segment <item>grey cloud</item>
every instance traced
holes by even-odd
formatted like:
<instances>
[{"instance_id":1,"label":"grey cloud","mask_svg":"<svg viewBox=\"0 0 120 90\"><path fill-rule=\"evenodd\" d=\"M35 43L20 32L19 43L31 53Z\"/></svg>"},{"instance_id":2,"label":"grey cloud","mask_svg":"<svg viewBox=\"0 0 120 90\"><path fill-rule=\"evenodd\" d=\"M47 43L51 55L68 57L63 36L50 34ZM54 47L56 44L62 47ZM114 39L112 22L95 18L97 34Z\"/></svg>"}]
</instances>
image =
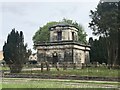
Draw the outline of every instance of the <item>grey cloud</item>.
<instances>
[{"instance_id":1,"label":"grey cloud","mask_svg":"<svg viewBox=\"0 0 120 90\"><path fill-rule=\"evenodd\" d=\"M22 3L12 3L8 2L10 3L3 3L2 6L2 12L5 13L10 13L20 15L25 15L26 13L25 12L25 8L24 3L22 6Z\"/></svg>"}]
</instances>

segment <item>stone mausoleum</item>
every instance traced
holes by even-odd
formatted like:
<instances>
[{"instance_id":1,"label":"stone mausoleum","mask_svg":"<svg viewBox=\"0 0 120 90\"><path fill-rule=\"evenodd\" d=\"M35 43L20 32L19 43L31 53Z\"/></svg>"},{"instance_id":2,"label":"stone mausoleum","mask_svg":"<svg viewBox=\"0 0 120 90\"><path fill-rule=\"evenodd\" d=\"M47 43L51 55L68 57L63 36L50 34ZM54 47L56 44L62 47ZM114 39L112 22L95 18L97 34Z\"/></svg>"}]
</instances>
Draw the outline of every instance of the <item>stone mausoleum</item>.
<instances>
[{"instance_id":1,"label":"stone mausoleum","mask_svg":"<svg viewBox=\"0 0 120 90\"><path fill-rule=\"evenodd\" d=\"M50 34L50 41L48 42L39 42L35 43L35 48L36 46L37 52L38 62L45 61L51 62L52 64L53 60L54 57L52 56L55 54L57 54L58 60L59 63L66 62L70 63L74 63L78 65L84 64L88 64L90 61L89 55L90 47L89 45L85 45L78 42L78 29L75 27L71 25L61 24L57 24L59 25L55 25L49 28Z\"/></svg>"}]
</instances>

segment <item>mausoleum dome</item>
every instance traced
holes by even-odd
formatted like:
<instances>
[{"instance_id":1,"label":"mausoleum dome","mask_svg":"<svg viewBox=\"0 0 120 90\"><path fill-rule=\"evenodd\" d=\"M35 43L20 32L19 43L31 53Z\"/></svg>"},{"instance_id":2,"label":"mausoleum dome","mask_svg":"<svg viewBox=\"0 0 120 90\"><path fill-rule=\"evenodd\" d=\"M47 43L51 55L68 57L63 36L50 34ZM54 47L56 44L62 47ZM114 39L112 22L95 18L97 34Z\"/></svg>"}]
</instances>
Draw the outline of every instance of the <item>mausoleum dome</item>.
<instances>
[{"instance_id":1,"label":"mausoleum dome","mask_svg":"<svg viewBox=\"0 0 120 90\"><path fill-rule=\"evenodd\" d=\"M50 32L50 42L57 41L72 41L70 40L77 41L78 39L78 30L75 26L67 24L56 24L58 25L54 25L49 28Z\"/></svg>"}]
</instances>

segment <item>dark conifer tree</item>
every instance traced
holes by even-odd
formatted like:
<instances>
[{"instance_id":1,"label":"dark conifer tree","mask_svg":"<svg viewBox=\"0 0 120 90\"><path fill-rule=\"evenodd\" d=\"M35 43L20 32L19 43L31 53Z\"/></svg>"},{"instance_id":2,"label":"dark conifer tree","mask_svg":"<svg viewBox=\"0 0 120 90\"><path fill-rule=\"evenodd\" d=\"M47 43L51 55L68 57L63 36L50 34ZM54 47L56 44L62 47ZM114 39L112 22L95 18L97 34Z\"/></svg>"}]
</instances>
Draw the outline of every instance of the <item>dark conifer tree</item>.
<instances>
[{"instance_id":1,"label":"dark conifer tree","mask_svg":"<svg viewBox=\"0 0 120 90\"><path fill-rule=\"evenodd\" d=\"M9 34L7 38L7 43L6 41L3 47L3 53L4 59L7 65L9 66L11 73L19 73L22 69L23 66L27 59L30 54L30 52L28 55L28 51L30 51L26 49L27 47L27 45L24 45L24 36L22 31L20 31L20 34L17 30L16 32L15 29L12 29L11 33Z\"/></svg>"}]
</instances>

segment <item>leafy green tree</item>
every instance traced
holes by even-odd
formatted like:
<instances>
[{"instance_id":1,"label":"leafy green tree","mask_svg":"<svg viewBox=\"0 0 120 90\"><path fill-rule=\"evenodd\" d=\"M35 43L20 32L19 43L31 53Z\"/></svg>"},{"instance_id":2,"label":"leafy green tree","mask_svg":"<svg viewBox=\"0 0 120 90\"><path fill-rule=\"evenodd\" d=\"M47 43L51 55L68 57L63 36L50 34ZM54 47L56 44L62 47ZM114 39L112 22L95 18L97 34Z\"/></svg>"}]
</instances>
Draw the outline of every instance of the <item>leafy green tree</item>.
<instances>
[{"instance_id":1,"label":"leafy green tree","mask_svg":"<svg viewBox=\"0 0 120 90\"><path fill-rule=\"evenodd\" d=\"M117 19L118 15L118 2L100 2L97 7L95 11L92 11L91 9L91 14L90 16L92 19L90 23L89 22L89 27L93 30L93 34L96 35L101 36L106 38L105 41L107 45L106 47L107 49L108 58L107 58L109 66L114 66L118 64L118 58L117 60L118 56L118 23L117 21L118 17Z\"/></svg>"},{"instance_id":2,"label":"leafy green tree","mask_svg":"<svg viewBox=\"0 0 120 90\"><path fill-rule=\"evenodd\" d=\"M21 30L19 34L17 30L16 32L15 29L12 29L11 33L9 35L8 33L7 42L6 41L3 47L3 51L4 59L7 65L9 66L11 73L19 73L21 71L24 64L29 56L29 54L26 48L27 48L27 44L24 45L24 36L22 31Z\"/></svg>"},{"instance_id":3,"label":"leafy green tree","mask_svg":"<svg viewBox=\"0 0 120 90\"><path fill-rule=\"evenodd\" d=\"M50 32L49 31L49 27L50 27L58 23L59 22L50 22L48 23L42 27L38 28L40 29L38 30L37 31L33 37L33 41L34 43L39 41L42 42L49 41Z\"/></svg>"},{"instance_id":4,"label":"leafy green tree","mask_svg":"<svg viewBox=\"0 0 120 90\"><path fill-rule=\"evenodd\" d=\"M42 42L49 41L50 39L49 40L50 36L49 27L50 27L57 24L65 24L74 25L77 29L78 27L78 35L79 37L78 38L80 42L86 44L87 43L86 38L87 35L84 31L83 27L79 24L76 22L71 21L73 20L65 19L61 20L63 21L55 22L50 22L45 25L44 26L39 28L39 29L35 34L33 37L33 41L34 43L39 41Z\"/></svg>"}]
</instances>

